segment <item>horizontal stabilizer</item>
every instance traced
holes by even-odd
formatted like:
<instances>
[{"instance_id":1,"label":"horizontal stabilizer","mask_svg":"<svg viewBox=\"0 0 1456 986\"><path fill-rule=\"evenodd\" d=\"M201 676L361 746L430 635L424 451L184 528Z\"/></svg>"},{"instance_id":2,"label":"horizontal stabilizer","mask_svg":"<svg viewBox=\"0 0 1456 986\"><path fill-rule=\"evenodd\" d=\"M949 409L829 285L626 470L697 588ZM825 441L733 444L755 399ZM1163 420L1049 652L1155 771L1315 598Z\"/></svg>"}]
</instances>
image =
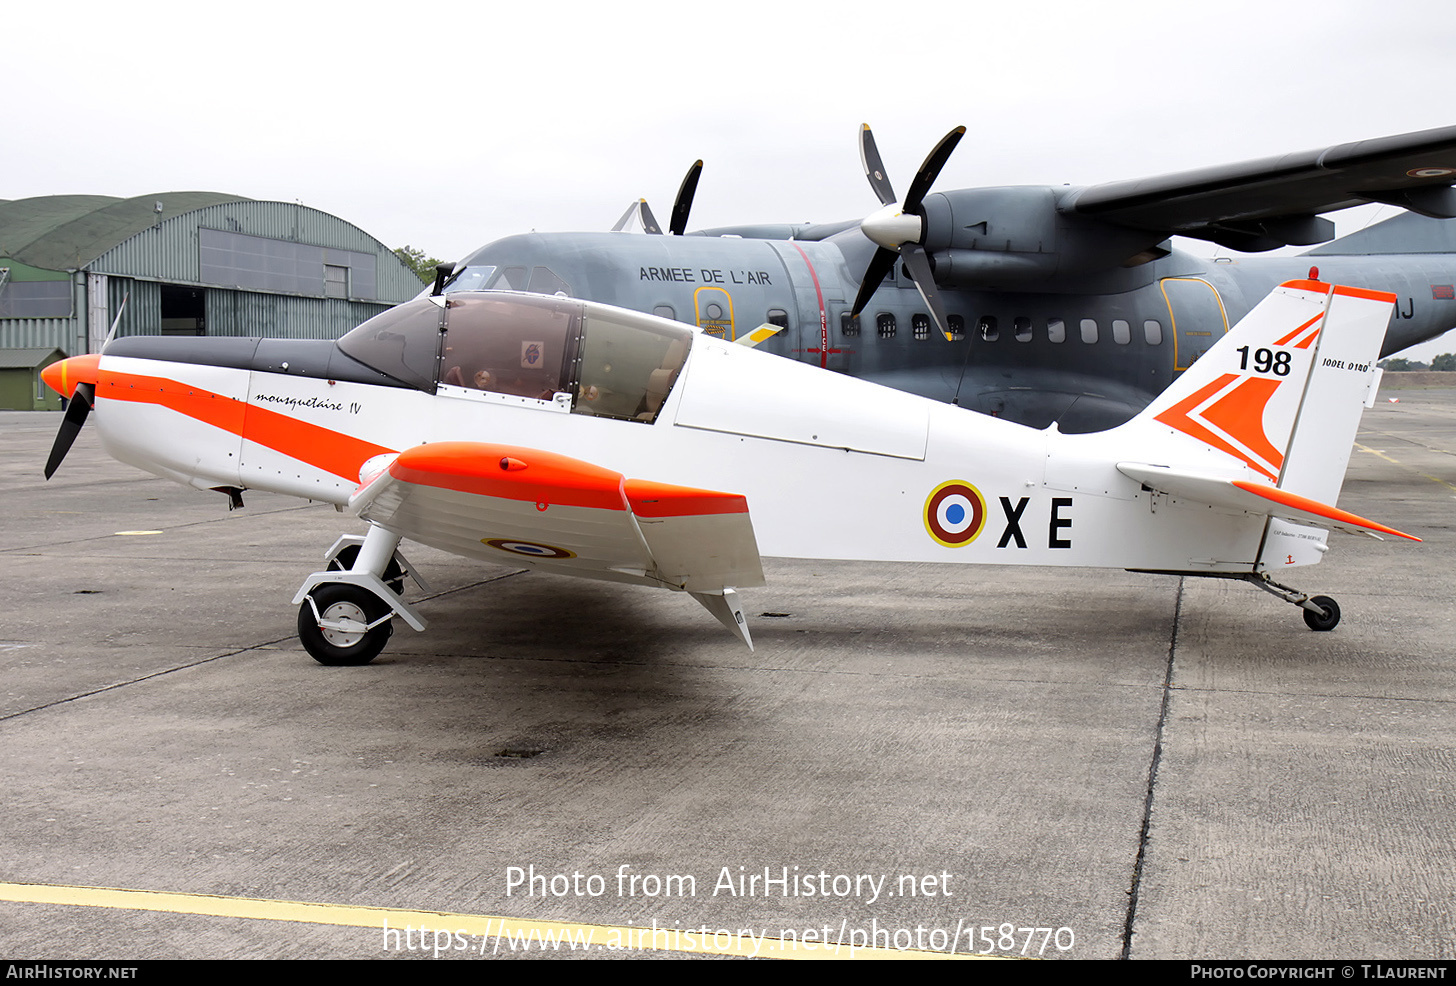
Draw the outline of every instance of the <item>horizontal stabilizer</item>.
<instances>
[{"instance_id":1,"label":"horizontal stabilizer","mask_svg":"<svg viewBox=\"0 0 1456 986\"><path fill-rule=\"evenodd\" d=\"M1271 516L1299 523L1360 534L1381 533L1416 541L1420 539L1328 504L1261 483L1212 475L1173 470L1167 467L1143 463L1118 462L1118 471L1155 491L1221 508Z\"/></svg>"}]
</instances>

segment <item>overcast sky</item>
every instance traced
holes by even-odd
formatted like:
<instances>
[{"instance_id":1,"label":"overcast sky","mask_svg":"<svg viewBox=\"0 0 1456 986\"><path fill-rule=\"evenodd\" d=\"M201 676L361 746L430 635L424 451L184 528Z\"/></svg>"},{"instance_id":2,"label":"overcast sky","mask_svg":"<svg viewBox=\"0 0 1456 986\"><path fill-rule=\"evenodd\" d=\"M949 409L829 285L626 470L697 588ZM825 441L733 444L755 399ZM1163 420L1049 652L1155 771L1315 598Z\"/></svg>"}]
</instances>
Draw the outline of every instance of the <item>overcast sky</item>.
<instances>
[{"instance_id":1,"label":"overcast sky","mask_svg":"<svg viewBox=\"0 0 1456 986\"><path fill-rule=\"evenodd\" d=\"M759 221L830 221L861 216L878 206L857 160L857 126L870 122L896 190L903 192L931 145L956 124L969 130L935 187L1051 183L1087 184L1231 162L1455 123L1456 8L1431 0L1003 2L584 2L330 3L260 0L238 5L84 2L8 5L0 29L4 149L0 199L81 192L126 196L195 189L307 204L352 222L392 247L408 244L450 260L504 235L531 230L608 229L635 197L646 196L664 223L682 175L696 157L706 161L690 227ZM1372 207L1350 221L1334 216L1343 234L1370 220Z\"/></svg>"}]
</instances>

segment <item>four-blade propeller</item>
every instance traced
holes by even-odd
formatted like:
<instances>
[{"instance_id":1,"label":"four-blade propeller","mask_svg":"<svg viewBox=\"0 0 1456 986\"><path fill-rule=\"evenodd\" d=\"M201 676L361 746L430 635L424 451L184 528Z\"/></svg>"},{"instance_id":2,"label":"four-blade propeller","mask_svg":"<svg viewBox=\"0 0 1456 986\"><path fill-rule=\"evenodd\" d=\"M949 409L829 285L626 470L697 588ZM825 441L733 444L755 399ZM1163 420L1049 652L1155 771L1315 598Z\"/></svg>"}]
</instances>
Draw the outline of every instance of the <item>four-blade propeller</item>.
<instances>
[{"instance_id":1,"label":"four-blade propeller","mask_svg":"<svg viewBox=\"0 0 1456 986\"><path fill-rule=\"evenodd\" d=\"M681 184L674 203L669 231L673 235L681 235L685 232L693 200L703 165L702 160L698 160L690 167ZM612 231L623 231L635 212L646 234L661 235L663 231L644 198L632 204L614 226Z\"/></svg>"},{"instance_id":2,"label":"four-blade propeller","mask_svg":"<svg viewBox=\"0 0 1456 986\"><path fill-rule=\"evenodd\" d=\"M949 340L951 336L945 310L934 281L931 265L923 245L926 230L922 202L966 130L962 125L949 132L932 150L916 174L905 199L897 201L869 126L864 124L860 136L861 159L867 177L882 205L881 209L862 221L860 228L878 247L867 268L852 310L852 316L858 316L893 267L897 259L901 260L929 308L939 330Z\"/></svg>"}]
</instances>

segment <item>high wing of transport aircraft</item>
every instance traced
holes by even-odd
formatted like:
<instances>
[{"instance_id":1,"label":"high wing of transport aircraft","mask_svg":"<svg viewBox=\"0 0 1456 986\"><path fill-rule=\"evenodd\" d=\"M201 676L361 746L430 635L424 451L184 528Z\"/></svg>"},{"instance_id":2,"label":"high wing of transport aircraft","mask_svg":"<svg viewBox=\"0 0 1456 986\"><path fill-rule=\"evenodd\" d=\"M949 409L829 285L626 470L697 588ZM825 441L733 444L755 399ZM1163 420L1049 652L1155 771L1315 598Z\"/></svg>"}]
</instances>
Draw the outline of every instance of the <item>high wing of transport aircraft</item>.
<instances>
[{"instance_id":1,"label":"high wing of transport aircraft","mask_svg":"<svg viewBox=\"0 0 1456 986\"><path fill-rule=\"evenodd\" d=\"M249 487L330 502L359 515L368 533L338 540L294 598L303 646L322 664L364 664L384 647L396 618L421 631L426 620L402 595L405 538L471 558L519 563L555 573L687 592L751 648L738 589L764 584L761 556L918 562L1094 566L1246 580L1300 607L1310 628L1329 631L1341 618L1336 601L1286 587L1275 576L1322 559L1329 529L1410 536L1335 507L1361 411L1377 391L1375 360L1396 302L1391 294L1298 279L1279 286L1175 383L1124 426L1087 436L1031 428L737 345L671 320L579 300L526 293L460 292L414 300L375 317L337 341L129 336L45 370L49 385L72 398L45 472L52 475L93 407L103 447L117 459L184 484L225 493L236 506ZM853 491L855 523L828 516L807 488Z\"/></svg>"},{"instance_id":2,"label":"high wing of transport aircraft","mask_svg":"<svg viewBox=\"0 0 1456 986\"><path fill-rule=\"evenodd\" d=\"M761 345L768 351L1039 428L1056 421L1064 434L1120 425L1146 406L1277 285L1317 270L1323 279L1395 294L1398 300L1382 356L1456 328L1456 222L1456 127L1370 140L1251 162L1087 187L1031 186L929 191L964 129L954 130L932 150L901 200L887 176L868 126L860 134L862 164L882 208L866 219L829 224L736 226L683 235L644 236L621 233L541 233L508 237L479 249L456 268L445 292L497 288L564 294L677 319L733 341L766 325L779 331ZM1304 256L1211 261L1173 249L1174 234L1245 251L1323 243ZM1410 211L1340 240L1324 213L1374 201ZM669 232L685 232L700 161L689 172L674 206ZM649 233L662 231L642 202L633 211Z\"/></svg>"}]
</instances>

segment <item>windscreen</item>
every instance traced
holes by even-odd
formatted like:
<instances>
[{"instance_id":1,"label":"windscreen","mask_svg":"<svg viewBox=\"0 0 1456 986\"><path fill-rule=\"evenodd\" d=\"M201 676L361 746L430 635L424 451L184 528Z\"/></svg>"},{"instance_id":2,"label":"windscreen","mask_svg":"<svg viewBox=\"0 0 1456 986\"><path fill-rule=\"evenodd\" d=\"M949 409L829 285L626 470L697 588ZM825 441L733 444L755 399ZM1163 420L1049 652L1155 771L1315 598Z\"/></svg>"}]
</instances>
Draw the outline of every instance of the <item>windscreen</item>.
<instances>
[{"instance_id":1,"label":"windscreen","mask_svg":"<svg viewBox=\"0 0 1456 986\"><path fill-rule=\"evenodd\" d=\"M382 373L418 389L431 391L435 388L442 312L440 305L431 299L421 298L396 306L366 321L339 339L338 346L347 355Z\"/></svg>"}]
</instances>

